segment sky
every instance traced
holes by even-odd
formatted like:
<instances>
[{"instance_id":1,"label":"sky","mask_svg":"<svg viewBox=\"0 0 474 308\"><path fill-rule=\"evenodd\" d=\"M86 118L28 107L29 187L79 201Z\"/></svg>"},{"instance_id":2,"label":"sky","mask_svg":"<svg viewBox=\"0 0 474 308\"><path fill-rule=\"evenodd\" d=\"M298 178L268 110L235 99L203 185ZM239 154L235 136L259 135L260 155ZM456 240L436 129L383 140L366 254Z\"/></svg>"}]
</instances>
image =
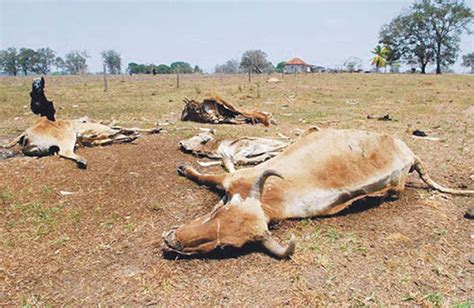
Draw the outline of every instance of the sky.
<instances>
[{"instance_id":1,"label":"sky","mask_svg":"<svg viewBox=\"0 0 474 308\"><path fill-rule=\"evenodd\" d=\"M60 57L72 50L87 50L90 56L88 60L89 72L102 71L101 50L114 49L121 54L124 68L129 62L167 64L176 61L185 61L201 67L207 72L212 72L216 64L223 64L229 59L239 59L244 51L251 49L260 49L266 52L269 60L276 64L298 56L310 64L333 68L342 65L348 57L357 57L363 60L364 68L370 69L370 52L377 43L379 28L412 4L413 0L379 1L373 0L297 1L287 2L265 1L143 1L85 1L71 0L57 1L35 0L0 0L0 50L13 46L34 48L51 47ZM461 55L474 51L474 35L464 35L461 42ZM464 71L459 62L452 67L458 72ZM474 0L467 0L467 4L474 9Z\"/></svg>"}]
</instances>

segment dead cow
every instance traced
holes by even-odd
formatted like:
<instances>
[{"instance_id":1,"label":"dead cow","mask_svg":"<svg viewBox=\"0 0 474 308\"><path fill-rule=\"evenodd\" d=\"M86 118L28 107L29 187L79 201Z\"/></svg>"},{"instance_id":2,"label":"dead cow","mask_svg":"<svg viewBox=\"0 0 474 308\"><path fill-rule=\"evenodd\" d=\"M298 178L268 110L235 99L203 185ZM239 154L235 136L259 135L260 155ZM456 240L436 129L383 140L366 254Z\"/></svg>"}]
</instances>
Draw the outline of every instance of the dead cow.
<instances>
[{"instance_id":1,"label":"dead cow","mask_svg":"<svg viewBox=\"0 0 474 308\"><path fill-rule=\"evenodd\" d=\"M210 213L163 234L164 240L164 250L186 255L209 252L219 247L230 246L239 247L249 242L260 242L274 255L281 258L286 258L293 254L295 247L294 236L287 247L283 247L272 238L268 228L269 223L291 218L299 218L330 215L336 214L358 199L373 196L382 196L388 193L397 193L403 191L408 173L415 169L424 182L432 188L446 193L459 194L474 194L474 190L464 191L444 187L434 182L428 174L423 164L402 141L383 134L354 130L315 129L307 132L279 155L255 167L242 169L233 173L214 175L200 173L188 166L180 166L177 172L196 182L225 191L225 196Z\"/></svg>"},{"instance_id":2,"label":"dead cow","mask_svg":"<svg viewBox=\"0 0 474 308\"><path fill-rule=\"evenodd\" d=\"M87 146L106 145L114 143L119 143L130 142L139 137L142 133L148 134L160 132L160 128L150 129L111 127L98 123L91 122L87 118L83 118L76 120L61 120L51 121L45 118L40 118L36 124L27 130L8 144L2 147L7 148L11 148L18 144L20 145L23 153L28 156L44 156L57 153L61 157L67 158L75 161L80 168L86 168L87 164L86 160L82 157L74 153L76 144Z\"/></svg>"},{"instance_id":3,"label":"dead cow","mask_svg":"<svg viewBox=\"0 0 474 308\"><path fill-rule=\"evenodd\" d=\"M200 134L179 142L180 147L183 151L191 153L198 156L221 160L224 165L229 172L235 172L234 165L255 165L271 158L279 154L285 148L290 144L288 142L275 139L255 137L243 137L235 139L223 138L216 138L214 130L209 130L198 133ZM214 165L212 163L205 163L197 162L202 166ZM220 165L220 162L215 163Z\"/></svg>"},{"instance_id":4,"label":"dead cow","mask_svg":"<svg viewBox=\"0 0 474 308\"><path fill-rule=\"evenodd\" d=\"M197 122L219 124L217 123L236 124L250 123L252 124L261 123L268 127L271 124L276 124L276 122L269 113L257 111L247 111L239 110L230 103L219 97L205 98L202 103L186 98L184 99L185 105L181 117L181 121L193 121Z\"/></svg>"}]
</instances>

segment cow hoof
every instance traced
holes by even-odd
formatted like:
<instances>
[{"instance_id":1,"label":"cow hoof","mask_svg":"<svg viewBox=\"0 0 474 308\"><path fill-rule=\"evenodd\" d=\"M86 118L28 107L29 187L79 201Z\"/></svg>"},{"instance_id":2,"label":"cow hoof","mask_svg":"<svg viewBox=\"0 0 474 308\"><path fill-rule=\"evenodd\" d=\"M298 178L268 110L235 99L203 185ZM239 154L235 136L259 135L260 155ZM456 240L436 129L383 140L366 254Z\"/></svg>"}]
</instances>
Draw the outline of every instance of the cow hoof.
<instances>
[{"instance_id":1,"label":"cow hoof","mask_svg":"<svg viewBox=\"0 0 474 308\"><path fill-rule=\"evenodd\" d=\"M180 164L177 169L178 174L182 176L185 176L187 165L184 163L180 163Z\"/></svg>"},{"instance_id":2,"label":"cow hoof","mask_svg":"<svg viewBox=\"0 0 474 308\"><path fill-rule=\"evenodd\" d=\"M86 169L87 167L87 162L84 160L78 160L77 162L77 166L81 169Z\"/></svg>"}]
</instances>

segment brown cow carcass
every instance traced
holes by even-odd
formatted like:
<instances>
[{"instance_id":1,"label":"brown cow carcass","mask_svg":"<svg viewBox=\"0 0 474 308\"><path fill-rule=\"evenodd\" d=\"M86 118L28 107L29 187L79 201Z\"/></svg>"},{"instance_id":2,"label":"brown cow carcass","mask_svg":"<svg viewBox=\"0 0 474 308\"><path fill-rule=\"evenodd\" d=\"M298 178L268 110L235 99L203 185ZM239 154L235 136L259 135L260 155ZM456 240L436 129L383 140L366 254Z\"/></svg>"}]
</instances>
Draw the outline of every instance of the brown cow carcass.
<instances>
[{"instance_id":1,"label":"brown cow carcass","mask_svg":"<svg viewBox=\"0 0 474 308\"><path fill-rule=\"evenodd\" d=\"M191 153L197 156L210 158L218 161L214 163L209 163L197 162L202 166L207 166L222 163L229 172L235 172L235 165L255 165L267 160L281 153L281 151L289 145L289 142L271 138L251 137L229 138L222 138L216 137L214 130L205 130L192 137L179 142L180 147L183 151Z\"/></svg>"},{"instance_id":2,"label":"brown cow carcass","mask_svg":"<svg viewBox=\"0 0 474 308\"><path fill-rule=\"evenodd\" d=\"M211 98L207 98L200 102L186 98L184 99L185 105L181 117L181 121L191 121L205 123L211 123L216 124L220 123L231 124L240 124L249 123L254 124L261 123L268 127L271 124L276 124L276 121L272 117L270 113L258 111L251 111L239 110L230 103L217 96Z\"/></svg>"},{"instance_id":3,"label":"brown cow carcass","mask_svg":"<svg viewBox=\"0 0 474 308\"><path fill-rule=\"evenodd\" d=\"M216 188L224 192L224 196L211 212L188 223L164 233L164 250L186 255L198 253L204 253L227 246L239 247L249 242L259 242L277 257L287 258L295 251L295 242L293 237L287 247L283 247L273 239L268 228L269 223L291 218L299 218L330 215L336 214L357 200L368 197L402 192L409 173L415 170L430 187L445 193L462 194L473 194L474 190L465 191L447 188L435 183L429 176L423 164L403 142L387 135L357 130L314 129L308 132L277 156L252 168L240 169L233 173L212 175L200 173L188 166L179 166L178 172L191 180Z\"/></svg>"},{"instance_id":4,"label":"brown cow carcass","mask_svg":"<svg viewBox=\"0 0 474 308\"><path fill-rule=\"evenodd\" d=\"M2 147L7 148L11 148L19 144L23 153L28 156L44 156L53 154L57 154L61 157L75 161L80 168L87 168L87 161L81 156L77 155L74 151L77 145L88 146L106 145L114 143L120 143L131 142L143 134L159 133L160 128L147 129L112 127L91 121L87 118L83 118L75 120L58 120L52 121L42 116L35 125L29 128L23 133L8 144Z\"/></svg>"}]
</instances>

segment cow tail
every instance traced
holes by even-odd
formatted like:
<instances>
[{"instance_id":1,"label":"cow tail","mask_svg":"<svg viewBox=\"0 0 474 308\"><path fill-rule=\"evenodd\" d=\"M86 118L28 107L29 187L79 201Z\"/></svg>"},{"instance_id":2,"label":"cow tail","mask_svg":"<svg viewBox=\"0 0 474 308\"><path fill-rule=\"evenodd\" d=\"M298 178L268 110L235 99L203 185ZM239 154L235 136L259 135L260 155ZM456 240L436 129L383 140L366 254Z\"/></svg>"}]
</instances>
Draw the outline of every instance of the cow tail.
<instances>
[{"instance_id":1,"label":"cow tail","mask_svg":"<svg viewBox=\"0 0 474 308\"><path fill-rule=\"evenodd\" d=\"M22 143L25 136L25 133L23 133L17 137L9 143L1 146L3 148L11 148L20 143Z\"/></svg>"},{"instance_id":2,"label":"cow tail","mask_svg":"<svg viewBox=\"0 0 474 308\"><path fill-rule=\"evenodd\" d=\"M415 162L413 166L414 168L420 176L423 181L431 188L439 191L444 193L462 195L469 195L474 194L474 190L462 190L449 188L441 185L432 180L425 166L421 160L417 157L415 157Z\"/></svg>"}]
</instances>

